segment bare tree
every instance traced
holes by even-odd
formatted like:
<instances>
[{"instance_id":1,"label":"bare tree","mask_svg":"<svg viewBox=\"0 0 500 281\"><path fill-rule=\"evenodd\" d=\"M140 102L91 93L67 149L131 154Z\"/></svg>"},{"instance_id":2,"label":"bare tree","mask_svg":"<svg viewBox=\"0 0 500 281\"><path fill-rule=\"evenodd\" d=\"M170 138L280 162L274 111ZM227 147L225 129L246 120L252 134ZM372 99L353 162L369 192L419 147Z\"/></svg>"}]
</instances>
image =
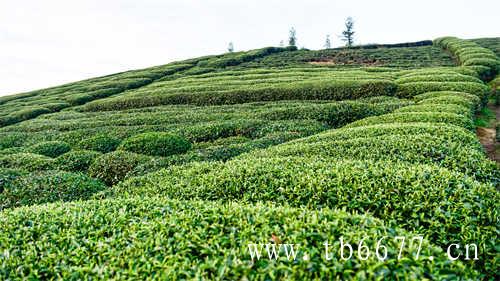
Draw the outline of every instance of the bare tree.
<instances>
[{"instance_id":1,"label":"bare tree","mask_svg":"<svg viewBox=\"0 0 500 281\"><path fill-rule=\"evenodd\" d=\"M324 46L325 49L330 49L331 47L330 35L326 35L326 38Z\"/></svg>"},{"instance_id":2,"label":"bare tree","mask_svg":"<svg viewBox=\"0 0 500 281\"><path fill-rule=\"evenodd\" d=\"M233 42L229 42L227 50L228 50L228 52L232 53L234 51L234 47Z\"/></svg>"},{"instance_id":3,"label":"bare tree","mask_svg":"<svg viewBox=\"0 0 500 281\"><path fill-rule=\"evenodd\" d=\"M345 29L342 33L342 41L346 42L346 46L350 47L353 45L354 41L354 33L355 35L354 26L354 20L350 17L348 17L345 22Z\"/></svg>"},{"instance_id":4,"label":"bare tree","mask_svg":"<svg viewBox=\"0 0 500 281\"><path fill-rule=\"evenodd\" d=\"M292 27L289 32L289 46L296 46L297 40L296 35L296 31L294 27Z\"/></svg>"}]
</instances>

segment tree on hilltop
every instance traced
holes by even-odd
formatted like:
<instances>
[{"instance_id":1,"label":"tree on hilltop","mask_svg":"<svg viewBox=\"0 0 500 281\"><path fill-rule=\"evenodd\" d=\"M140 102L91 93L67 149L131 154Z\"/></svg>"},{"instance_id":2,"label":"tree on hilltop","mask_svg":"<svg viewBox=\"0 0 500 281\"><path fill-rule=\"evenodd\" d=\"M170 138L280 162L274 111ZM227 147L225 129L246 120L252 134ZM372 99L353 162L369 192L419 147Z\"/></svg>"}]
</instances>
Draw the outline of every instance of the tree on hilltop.
<instances>
[{"instance_id":1,"label":"tree on hilltop","mask_svg":"<svg viewBox=\"0 0 500 281\"><path fill-rule=\"evenodd\" d=\"M324 46L325 49L330 49L331 47L330 35L326 35L326 38Z\"/></svg>"},{"instance_id":2,"label":"tree on hilltop","mask_svg":"<svg viewBox=\"0 0 500 281\"><path fill-rule=\"evenodd\" d=\"M345 29L342 33L342 41L346 42L346 46L351 48L354 42L354 33L355 35L354 26L354 20L350 17L348 17L345 22Z\"/></svg>"},{"instance_id":3,"label":"tree on hilltop","mask_svg":"<svg viewBox=\"0 0 500 281\"><path fill-rule=\"evenodd\" d=\"M228 50L228 52L232 53L234 51L234 47L233 42L229 42L227 50Z\"/></svg>"},{"instance_id":4,"label":"tree on hilltop","mask_svg":"<svg viewBox=\"0 0 500 281\"><path fill-rule=\"evenodd\" d=\"M296 46L297 40L296 35L296 31L294 27L292 27L289 32L289 46Z\"/></svg>"}]
</instances>

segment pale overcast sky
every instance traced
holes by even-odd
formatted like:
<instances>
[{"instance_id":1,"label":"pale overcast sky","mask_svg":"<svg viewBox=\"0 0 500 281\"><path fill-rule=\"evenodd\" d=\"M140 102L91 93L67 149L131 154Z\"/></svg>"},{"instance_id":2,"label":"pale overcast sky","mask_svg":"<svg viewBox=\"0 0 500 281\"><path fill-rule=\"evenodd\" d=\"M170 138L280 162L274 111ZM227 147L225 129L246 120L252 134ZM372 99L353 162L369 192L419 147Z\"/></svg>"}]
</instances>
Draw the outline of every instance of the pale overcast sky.
<instances>
[{"instance_id":1,"label":"pale overcast sky","mask_svg":"<svg viewBox=\"0 0 500 281\"><path fill-rule=\"evenodd\" d=\"M235 50L244 50L279 44L280 40L287 41L288 31L292 25L297 30L298 46L313 49L321 49L327 33L331 35L334 47L342 44L337 37L342 31L345 18L350 15L355 19L356 43L393 43L431 39L445 35L452 35L464 38L491 37L500 37L499 22L500 1L492 0L414 0L410 1L394 0L369 1L351 0L313 0L301 1L251 0L247 1L227 0L181 0L175 1L141 0L0 0L0 95L16 93L126 70L146 67L192 57L225 52L229 41L234 42Z\"/></svg>"}]
</instances>

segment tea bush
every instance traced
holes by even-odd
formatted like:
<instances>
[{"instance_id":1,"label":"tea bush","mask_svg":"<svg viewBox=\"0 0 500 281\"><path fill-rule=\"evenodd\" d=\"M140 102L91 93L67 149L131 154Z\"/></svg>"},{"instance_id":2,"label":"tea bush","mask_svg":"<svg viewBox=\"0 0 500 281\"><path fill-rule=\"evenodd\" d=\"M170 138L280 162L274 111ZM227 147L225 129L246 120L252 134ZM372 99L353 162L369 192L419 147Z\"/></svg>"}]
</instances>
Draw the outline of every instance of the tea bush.
<instances>
[{"instance_id":1,"label":"tea bush","mask_svg":"<svg viewBox=\"0 0 500 281\"><path fill-rule=\"evenodd\" d=\"M401 84L398 86L398 90L397 95L400 97L404 97L406 98L421 94L428 92L439 91L454 91L470 93L478 96L482 98L488 95L489 90L487 86L481 83L471 82L440 82L414 82Z\"/></svg>"},{"instance_id":2,"label":"tea bush","mask_svg":"<svg viewBox=\"0 0 500 281\"><path fill-rule=\"evenodd\" d=\"M104 185L96 180L91 178L86 175L59 171L47 171L43 172L34 172L27 174L10 177L7 184L3 184L2 192L0 194L0 210L8 208L45 203L59 201L72 201L82 199L87 199L93 194L104 189ZM3 170L0 174L4 175Z\"/></svg>"},{"instance_id":3,"label":"tea bush","mask_svg":"<svg viewBox=\"0 0 500 281\"><path fill-rule=\"evenodd\" d=\"M368 117L351 123L347 125L349 127L364 126L376 124L387 123L401 123L424 122L431 122L436 123L451 124L466 128L471 130L475 128L471 119L461 115L451 113L441 112L413 112L409 113L405 112L399 112L397 113L388 114L372 117Z\"/></svg>"},{"instance_id":4,"label":"tea bush","mask_svg":"<svg viewBox=\"0 0 500 281\"><path fill-rule=\"evenodd\" d=\"M9 155L0 156L0 166L3 168L10 168L24 170L28 171L47 170L53 168L53 159L49 157L37 154L29 153L14 153Z\"/></svg>"},{"instance_id":5,"label":"tea bush","mask_svg":"<svg viewBox=\"0 0 500 281\"><path fill-rule=\"evenodd\" d=\"M148 160L149 158L143 155L141 155L124 151L117 151L108 153L101 156L94 160L89 169L89 174L93 177L98 179L102 181L106 184L110 186L114 185L120 181L131 171L138 165Z\"/></svg>"},{"instance_id":6,"label":"tea bush","mask_svg":"<svg viewBox=\"0 0 500 281\"><path fill-rule=\"evenodd\" d=\"M48 141L46 142L42 142L34 145L29 148L30 152L54 158L59 156L71 150L71 148L66 142L58 141Z\"/></svg>"},{"instance_id":7,"label":"tea bush","mask_svg":"<svg viewBox=\"0 0 500 281\"><path fill-rule=\"evenodd\" d=\"M434 165L411 164L394 161L349 161L338 159L334 161L327 156L316 155L315 157L250 157L217 165L210 163L197 163L187 166L177 166L143 177L134 178L119 185L113 191L115 195L120 197L137 196L146 197L160 195L175 198L214 200L239 200L251 202L268 201L296 206L344 208L363 213L368 212L386 221L393 221L403 228L421 233L440 246L447 246L450 240L475 243L485 246L481 249L481 260L488 264L490 272L494 267L495 245L494 238L496 230L490 226L495 224L498 213L496 203L500 198L492 185L478 183L460 173L452 172Z\"/></svg>"},{"instance_id":8,"label":"tea bush","mask_svg":"<svg viewBox=\"0 0 500 281\"><path fill-rule=\"evenodd\" d=\"M74 150L57 157L54 163L55 167L61 170L79 172L84 172L88 170L88 169L95 159L101 155L101 153L95 151L79 150Z\"/></svg>"},{"instance_id":9,"label":"tea bush","mask_svg":"<svg viewBox=\"0 0 500 281\"><path fill-rule=\"evenodd\" d=\"M85 139L79 142L78 146L83 149L97 151L103 153L107 153L113 151L118 147L121 142L121 140L116 138L104 135L97 135L90 138L86 139Z\"/></svg>"},{"instance_id":10,"label":"tea bush","mask_svg":"<svg viewBox=\"0 0 500 281\"><path fill-rule=\"evenodd\" d=\"M442 250L432 245L427 239L423 240L419 260L414 258L416 248L406 247L402 254L405 258L391 263L398 255L399 244L394 236L414 237L413 233L385 225L382 221L367 215L358 215L330 209L318 210L283 207L261 204L248 205L234 203L224 204L194 201L180 201L156 198L142 199L89 201L22 208L0 212L0 238L4 255L8 254L9 258L4 259L0 275L3 280L18 277L29 279L141 279L164 280L203 279L272 279L305 280L334 278L343 279L428 279L474 279L479 275L459 261L450 263ZM283 243L300 244L296 262L282 258L275 261L264 259L252 262L248 250L248 243L268 243L272 236L280 237ZM339 239L341 235L345 241L353 242L365 238L364 243L374 252L378 237L387 237L382 242L387 248L389 261L379 262L371 251L371 258L363 262L355 258L347 262L338 259ZM324 241L330 241L334 258L328 262L324 257ZM75 241L82 243L75 252Z\"/></svg>"},{"instance_id":11,"label":"tea bush","mask_svg":"<svg viewBox=\"0 0 500 281\"><path fill-rule=\"evenodd\" d=\"M133 152L153 156L167 156L184 153L191 148L191 144L189 141L182 137L168 133L150 133L138 134L123 141L118 149Z\"/></svg>"},{"instance_id":12,"label":"tea bush","mask_svg":"<svg viewBox=\"0 0 500 281\"><path fill-rule=\"evenodd\" d=\"M210 92L178 93L166 94L162 95L156 94L144 96L125 96L117 98L93 102L86 104L80 109L84 111L96 111L117 110L155 106L159 105L176 104L214 105L227 104L234 104L259 101L298 100L333 100L354 99L373 96L385 95L389 96L394 94L397 85L392 82L380 80L376 81L337 81L333 80L319 83L303 82L299 82L275 86L267 86L239 88L215 93Z\"/></svg>"}]
</instances>

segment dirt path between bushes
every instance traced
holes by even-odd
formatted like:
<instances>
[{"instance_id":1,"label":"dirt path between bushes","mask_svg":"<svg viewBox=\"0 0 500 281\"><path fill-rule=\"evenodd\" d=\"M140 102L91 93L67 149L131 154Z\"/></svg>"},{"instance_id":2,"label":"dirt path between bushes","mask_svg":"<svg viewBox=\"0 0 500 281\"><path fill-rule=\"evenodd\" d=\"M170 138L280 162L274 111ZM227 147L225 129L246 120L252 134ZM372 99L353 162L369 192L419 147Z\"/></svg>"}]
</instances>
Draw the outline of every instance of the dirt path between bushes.
<instances>
[{"instance_id":1,"label":"dirt path between bushes","mask_svg":"<svg viewBox=\"0 0 500 281\"><path fill-rule=\"evenodd\" d=\"M488 104L488 108L495 114L495 122L491 122L494 124L488 128L482 127L478 127L476 130L477 135L487 154L490 159L500 164L500 144L496 138L496 125L500 120L500 107L493 104Z\"/></svg>"}]
</instances>

